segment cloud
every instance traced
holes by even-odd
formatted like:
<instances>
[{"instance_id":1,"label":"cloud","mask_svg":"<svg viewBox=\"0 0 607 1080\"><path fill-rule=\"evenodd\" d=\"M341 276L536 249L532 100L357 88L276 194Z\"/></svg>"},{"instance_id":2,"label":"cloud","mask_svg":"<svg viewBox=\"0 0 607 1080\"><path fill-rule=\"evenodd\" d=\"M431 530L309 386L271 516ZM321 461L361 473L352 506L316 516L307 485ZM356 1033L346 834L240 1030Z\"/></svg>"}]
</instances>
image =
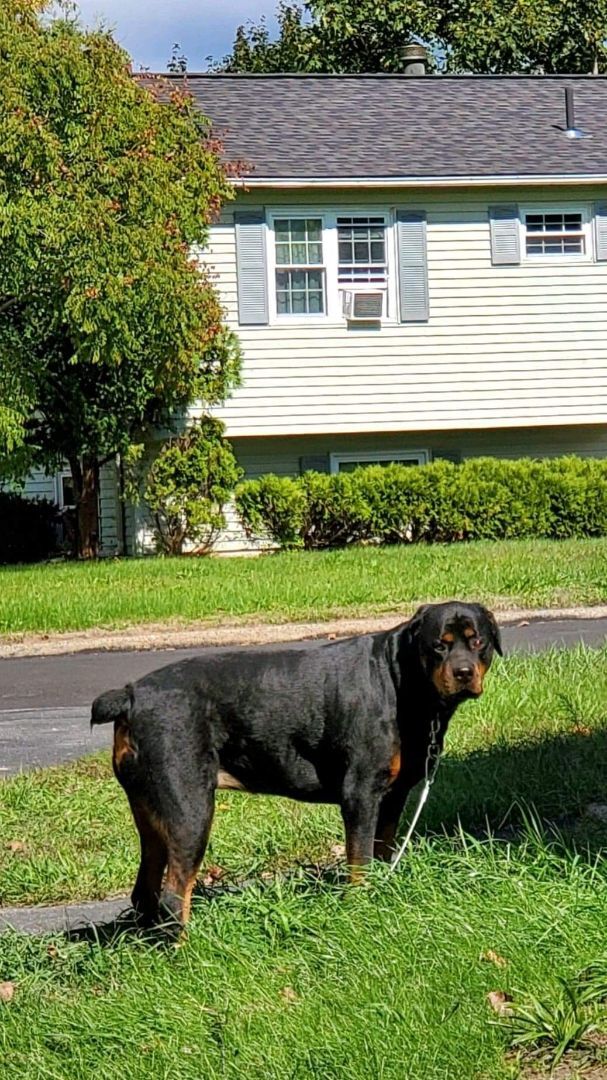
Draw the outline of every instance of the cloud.
<instances>
[{"instance_id":1,"label":"cloud","mask_svg":"<svg viewBox=\"0 0 607 1080\"><path fill-rule=\"evenodd\" d=\"M118 40L131 55L136 66L143 66L155 70L163 70L170 55L173 44L177 42L188 59L190 70L204 69L206 56L220 57L230 50L237 26L249 20L257 21L264 14L272 26L275 7L273 0L163 0L78 0L82 20L87 26L101 22L112 27Z\"/></svg>"}]
</instances>

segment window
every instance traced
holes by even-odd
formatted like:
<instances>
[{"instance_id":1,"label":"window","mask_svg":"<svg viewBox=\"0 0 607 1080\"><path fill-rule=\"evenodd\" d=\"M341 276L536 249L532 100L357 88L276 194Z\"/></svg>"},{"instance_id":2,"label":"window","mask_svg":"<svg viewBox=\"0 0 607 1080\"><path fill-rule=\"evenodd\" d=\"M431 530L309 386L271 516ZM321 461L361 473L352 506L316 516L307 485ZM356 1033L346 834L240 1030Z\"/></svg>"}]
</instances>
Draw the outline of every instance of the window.
<instances>
[{"instance_id":1,"label":"window","mask_svg":"<svg viewBox=\"0 0 607 1080\"><path fill-rule=\"evenodd\" d=\"M323 223L320 217L286 217L274 219L276 277L276 309L278 315L321 315L325 313L325 273L323 261Z\"/></svg>"},{"instance_id":2,"label":"window","mask_svg":"<svg viewBox=\"0 0 607 1080\"><path fill-rule=\"evenodd\" d=\"M372 210L348 206L342 209L289 206L283 209L277 208L267 214L268 299L270 320L330 320L334 323L365 321L362 315L352 317L348 312L346 295L356 294L355 311L364 310L364 294L375 293L373 311L366 320L370 322L396 320L398 315L397 244L395 213L386 209Z\"/></svg>"},{"instance_id":3,"label":"window","mask_svg":"<svg viewBox=\"0 0 607 1080\"><path fill-rule=\"evenodd\" d=\"M528 258L543 257L580 257L589 254L588 231L588 217L582 209L538 210L524 210L522 217L525 235L525 251Z\"/></svg>"},{"instance_id":4,"label":"window","mask_svg":"<svg viewBox=\"0 0 607 1080\"><path fill-rule=\"evenodd\" d=\"M373 216L337 216L338 258L338 281L340 285L366 284L385 285L387 277L386 242L385 236L386 222L383 214Z\"/></svg>"},{"instance_id":5,"label":"window","mask_svg":"<svg viewBox=\"0 0 607 1080\"><path fill-rule=\"evenodd\" d=\"M372 465L386 465L396 463L406 465L422 465L429 462L429 454L428 450L408 451L397 451L369 451L334 453L330 455L330 473L350 472L357 468Z\"/></svg>"},{"instance_id":6,"label":"window","mask_svg":"<svg viewBox=\"0 0 607 1080\"><path fill-rule=\"evenodd\" d=\"M65 471L57 474L56 481L57 499L57 503L61 508L70 509L75 507L76 501L72 477L70 471Z\"/></svg>"}]
</instances>

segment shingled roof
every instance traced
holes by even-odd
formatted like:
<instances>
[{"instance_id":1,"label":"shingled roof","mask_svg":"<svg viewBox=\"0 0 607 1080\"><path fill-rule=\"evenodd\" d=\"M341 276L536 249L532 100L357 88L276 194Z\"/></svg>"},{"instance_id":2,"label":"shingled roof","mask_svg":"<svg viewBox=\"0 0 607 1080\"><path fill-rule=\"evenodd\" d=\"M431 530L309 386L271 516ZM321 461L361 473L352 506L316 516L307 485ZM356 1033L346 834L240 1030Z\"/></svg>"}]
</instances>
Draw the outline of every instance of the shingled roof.
<instances>
[{"instance_id":1,"label":"shingled roof","mask_svg":"<svg viewBox=\"0 0 607 1080\"><path fill-rule=\"evenodd\" d=\"M333 76L187 75L187 87L222 137L227 157L248 162L252 180L390 179L487 177L514 178L607 176L607 76L398 76L386 75ZM592 138L571 140L565 134L565 87L574 89L576 125Z\"/></svg>"}]
</instances>

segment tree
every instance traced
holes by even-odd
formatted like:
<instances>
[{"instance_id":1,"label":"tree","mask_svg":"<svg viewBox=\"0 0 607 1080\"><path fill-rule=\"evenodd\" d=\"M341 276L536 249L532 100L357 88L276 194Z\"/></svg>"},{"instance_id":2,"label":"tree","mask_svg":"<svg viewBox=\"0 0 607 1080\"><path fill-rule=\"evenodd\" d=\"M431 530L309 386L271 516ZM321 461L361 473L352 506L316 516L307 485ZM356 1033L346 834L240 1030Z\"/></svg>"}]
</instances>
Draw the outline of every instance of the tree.
<instances>
[{"instance_id":1,"label":"tree","mask_svg":"<svg viewBox=\"0 0 607 1080\"><path fill-rule=\"evenodd\" d=\"M187 93L170 83L133 77L128 57L104 30L85 32L68 12L58 19L49 17L47 0L2 0L0 19L0 386L3 404L0 419L4 471L22 475L35 464L51 470L68 460L76 494L80 556L97 554L99 469L105 461L123 453L151 427L171 427L196 398L209 405L222 401L238 379L239 353L236 341L223 324L223 312L211 281L190 253L206 241L209 224L231 191L207 122L197 113Z\"/></svg>"},{"instance_id":2,"label":"tree","mask_svg":"<svg viewBox=\"0 0 607 1080\"><path fill-rule=\"evenodd\" d=\"M224 437L224 425L216 418L205 416L184 433L168 440L155 458L147 474L143 487L143 497L152 514L156 544L160 552L171 555L181 555L186 542L192 544L192 554L208 554L226 522L224 508L242 474L242 469L238 466L231 447Z\"/></svg>"},{"instance_id":3,"label":"tree","mask_svg":"<svg viewBox=\"0 0 607 1080\"><path fill-rule=\"evenodd\" d=\"M439 71L466 73L595 73L607 71L607 0L407 0L308 0L303 9L296 4L282 3L278 13L279 32L276 40L272 40L264 22L238 27L232 52L219 67L231 71L298 71L326 73L398 72L403 70L402 48L412 39L428 45L431 65Z\"/></svg>"}]
</instances>

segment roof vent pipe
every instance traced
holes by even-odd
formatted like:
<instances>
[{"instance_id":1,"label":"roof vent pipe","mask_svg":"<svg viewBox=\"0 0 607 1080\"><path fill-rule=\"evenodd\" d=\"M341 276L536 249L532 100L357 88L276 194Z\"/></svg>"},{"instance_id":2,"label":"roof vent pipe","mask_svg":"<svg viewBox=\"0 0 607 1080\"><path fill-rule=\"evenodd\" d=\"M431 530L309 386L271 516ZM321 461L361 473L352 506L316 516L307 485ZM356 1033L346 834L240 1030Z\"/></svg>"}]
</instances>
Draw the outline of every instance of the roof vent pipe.
<instances>
[{"instance_id":1,"label":"roof vent pipe","mask_svg":"<svg viewBox=\"0 0 607 1080\"><path fill-rule=\"evenodd\" d=\"M427 62L427 52L424 46L414 43L410 43L402 48L401 52L401 56L403 63L403 73L406 75L418 76L425 75Z\"/></svg>"},{"instance_id":2,"label":"roof vent pipe","mask_svg":"<svg viewBox=\"0 0 607 1080\"><path fill-rule=\"evenodd\" d=\"M575 139L581 139L590 137L586 132L576 127L575 122L574 99L574 92L572 87L565 87L565 94L566 128L565 133L568 138Z\"/></svg>"}]
</instances>

